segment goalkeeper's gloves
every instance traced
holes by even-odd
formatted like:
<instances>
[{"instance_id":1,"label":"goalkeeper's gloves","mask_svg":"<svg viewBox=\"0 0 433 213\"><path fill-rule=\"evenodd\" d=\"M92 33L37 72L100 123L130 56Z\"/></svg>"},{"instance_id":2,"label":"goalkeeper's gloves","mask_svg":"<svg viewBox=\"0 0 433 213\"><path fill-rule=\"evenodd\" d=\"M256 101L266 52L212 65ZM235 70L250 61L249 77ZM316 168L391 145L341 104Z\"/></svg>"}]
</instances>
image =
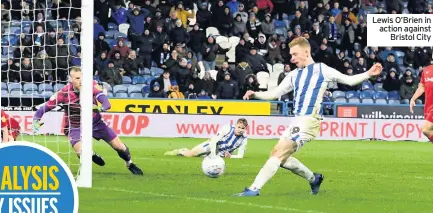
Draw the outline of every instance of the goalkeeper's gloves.
<instances>
[{"instance_id":1,"label":"goalkeeper's gloves","mask_svg":"<svg viewBox=\"0 0 433 213\"><path fill-rule=\"evenodd\" d=\"M42 125L42 123L38 120L33 120L32 127L33 134L36 134L39 130Z\"/></svg>"},{"instance_id":2,"label":"goalkeeper's gloves","mask_svg":"<svg viewBox=\"0 0 433 213\"><path fill-rule=\"evenodd\" d=\"M93 111L96 112L102 112L103 110L102 106L94 105L93 106Z\"/></svg>"}]
</instances>

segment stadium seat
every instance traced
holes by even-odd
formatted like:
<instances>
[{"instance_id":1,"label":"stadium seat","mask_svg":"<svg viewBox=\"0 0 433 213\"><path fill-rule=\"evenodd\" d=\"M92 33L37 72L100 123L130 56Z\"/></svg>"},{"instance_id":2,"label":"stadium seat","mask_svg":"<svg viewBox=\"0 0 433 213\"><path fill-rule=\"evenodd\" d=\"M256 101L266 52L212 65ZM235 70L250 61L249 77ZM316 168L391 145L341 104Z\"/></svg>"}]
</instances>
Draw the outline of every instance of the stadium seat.
<instances>
[{"instance_id":1,"label":"stadium seat","mask_svg":"<svg viewBox=\"0 0 433 213\"><path fill-rule=\"evenodd\" d=\"M132 93L128 96L131 98L138 98L136 99L140 98L144 98L143 97L142 93Z\"/></svg>"},{"instance_id":2,"label":"stadium seat","mask_svg":"<svg viewBox=\"0 0 433 213\"><path fill-rule=\"evenodd\" d=\"M210 74L213 80L214 79L216 81L218 71L214 70L209 70Z\"/></svg>"},{"instance_id":3,"label":"stadium seat","mask_svg":"<svg viewBox=\"0 0 433 213\"><path fill-rule=\"evenodd\" d=\"M362 83L361 90L373 90L374 87L373 86L371 82L369 81L365 81Z\"/></svg>"},{"instance_id":4,"label":"stadium seat","mask_svg":"<svg viewBox=\"0 0 433 213\"><path fill-rule=\"evenodd\" d=\"M135 84L145 84L145 78L141 76L134 76L132 80L132 83Z\"/></svg>"},{"instance_id":5,"label":"stadium seat","mask_svg":"<svg viewBox=\"0 0 433 213\"><path fill-rule=\"evenodd\" d=\"M258 83L259 83L259 88L262 89L267 89L268 85L268 82L270 77L269 73L261 71L256 74Z\"/></svg>"},{"instance_id":6,"label":"stadium seat","mask_svg":"<svg viewBox=\"0 0 433 213\"><path fill-rule=\"evenodd\" d=\"M145 69L140 69L139 72L139 74L144 75L151 75L151 71L147 68L143 68Z\"/></svg>"},{"instance_id":7,"label":"stadium seat","mask_svg":"<svg viewBox=\"0 0 433 213\"><path fill-rule=\"evenodd\" d=\"M114 97L113 93L112 92L108 92L107 95L109 97Z\"/></svg>"},{"instance_id":8,"label":"stadium seat","mask_svg":"<svg viewBox=\"0 0 433 213\"><path fill-rule=\"evenodd\" d=\"M21 91L22 89L22 87L20 83L9 83L8 85L8 89L9 93L12 91Z\"/></svg>"},{"instance_id":9,"label":"stadium seat","mask_svg":"<svg viewBox=\"0 0 433 213\"><path fill-rule=\"evenodd\" d=\"M336 103L347 103L347 99L345 98L338 98L333 101Z\"/></svg>"},{"instance_id":10,"label":"stadium seat","mask_svg":"<svg viewBox=\"0 0 433 213\"><path fill-rule=\"evenodd\" d=\"M356 91L347 91L346 94L346 98L349 99L355 97L355 98L359 98L359 93Z\"/></svg>"},{"instance_id":11,"label":"stadium seat","mask_svg":"<svg viewBox=\"0 0 433 213\"><path fill-rule=\"evenodd\" d=\"M218 44L225 42L229 43L229 38L224 36L218 36L215 38L215 42Z\"/></svg>"},{"instance_id":12,"label":"stadium seat","mask_svg":"<svg viewBox=\"0 0 433 213\"><path fill-rule=\"evenodd\" d=\"M110 44L115 44L116 43L115 39L111 38L105 38L104 41L108 43L106 44L112 45Z\"/></svg>"},{"instance_id":13,"label":"stadium seat","mask_svg":"<svg viewBox=\"0 0 433 213\"><path fill-rule=\"evenodd\" d=\"M17 97L19 97L23 95L24 93L20 90L14 90L10 91L10 96Z\"/></svg>"},{"instance_id":14,"label":"stadium seat","mask_svg":"<svg viewBox=\"0 0 433 213\"><path fill-rule=\"evenodd\" d=\"M361 103L360 99L356 97L351 97L353 98L348 99L348 103Z\"/></svg>"},{"instance_id":15,"label":"stadium seat","mask_svg":"<svg viewBox=\"0 0 433 213\"><path fill-rule=\"evenodd\" d=\"M127 76L123 76L122 79L122 83L125 84L132 84L132 79L131 78Z\"/></svg>"},{"instance_id":16,"label":"stadium seat","mask_svg":"<svg viewBox=\"0 0 433 213\"><path fill-rule=\"evenodd\" d=\"M386 99L380 98L381 99L376 99L375 103L378 104L388 104L387 100Z\"/></svg>"},{"instance_id":17,"label":"stadium seat","mask_svg":"<svg viewBox=\"0 0 433 213\"><path fill-rule=\"evenodd\" d=\"M334 91L332 94L333 98L336 99L341 98L345 98L346 96L345 92L343 91Z\"/></svg>"},{"instance_id":18,"label":"stadium seat","mask_svg":"<svg viewBox=\"0 0 433 213\"><path fill-rule=\"evenodd\" d=\"M42 92L41 92L40 96L45 97L51 97L54 93L51 91L44 91Z\"/></svg>"},{"instance_id":19,"label":"stadium seat","mask_svg":"<svg viewBox=\"0 0 433 213\"><path fill-rule=\"evenodd\" d=\"M58 83L60 84L55 84L53 90L54 88L54 92L56 92L63 88L63 87L66 85L62 84Z\"/></svg>"},{"instance_id":20,"label":"stadium seat","mask_svg":"<svg viewBox=\"0 0 433 213\"><path fill-rule=\"evenodd\" d=\"M25 93L23 94L30 95L39 95L38 91L36 90L28 90L23 92Z\"/></svg>"},{"instance_id":21,"label":"stadium seat","mask_svg":"<svg viewBox=\"0 0 433 213\"><path fill-rule=\"evenodd\" d=\"M144 98L149 98L148 95L149 97L149 93L144 93Z\"/></svg>"},{"instance_id":22,"label":"stadium seat","mask_svg":"<svg viewBox=\"0 0 433 213\"><path fill-rule=\"evenodd\" d=\"M124 34L128 34L128 32L130 25L126 23L122 24L121 23L118 27L118 31L124 33Z\"/></svg>"},{"instance_id":23,"label":"stadium seat","mask_svg":"<svg viewBox=\"0 0 433 213\"><path fill-rule=\"evenodd\" d=\"M131 95L131 93L140 93L141 91L141 87L136 85L132 85L128 87L127 90L128 94Z\"/></svg>"},{"instance_id":24,"label":"stadium seat","mask_svg":"<svg viewBox=\"0 0 433 213\"><path fill-rule=\"evenodd\" d=\"M152 76L160 76L164 71L163 69L155 67L151 67L150 72Z\"/></svg>"},{"instance_id":25,"label":"stadium seat","mask_svg":"<svg viewBox=\"0 0 433 213\"><path fill-rule=\"evenodd\" d=\"M390 91L388 94L388 99L391 100L400 100L400 98L399 91Z\"/></svg>"},{"instance_id":26,"label":"stadium seat","mask_svg":"<svg viewBox=\"0 0 433 213\"><path fill-rule=\"evenodd\" d=\"M400 65L403 65L405 53L401 51L395 51L394 53L396 62Z\"/></svg>"},{"instance_id":27,"label":"stadium seat","mask_svg":"<svg viewBox=\"0 0 433 213\"><path fill-rule=\"evenodd\" d=\"M272 72L280 72L278 73L284 72L284 65L280 63L277 63L273 65Z\"/></svg>"},{"instance_id":28,"label":"stadium seat","mask_svg":"<svg viewBox=\"0 0 433 213\"><path fill-rule=\"evenodd\" d=\"M110 30L106 32L105 35L105 39L114 39L115 37L115 35L117 32L118 31ZM105 42L110 43L108 41Z\"/></svg>"},{"instance_id":29,"label":"stadium seat","mask_svg":"<svg viewBox=\"0 0 433 213\"><path fill-rule=\"evenodd\" d=\"M24 83L23 89L24 93L27 93L29 91L38 91L38 86L36 84L30 83L26 83L25 85Z\"/></svg>"},{"instance_id":30,"label":"stadium seat","mask_svg":"<svg viewBox=\"0 0 433 213\"><path fill-rule=\"evenodd\" d=\"M410 103L409 99L404 99L399 102L402 104L409 104Z\"/></svg>"},{"instance_id":31,"label":"stadium seat","mask_svg":"<svg viewBox=\"0 0 433 213\"><path fill-rule=\"evenodd\" d=\"M116 39L122 38L127 39L127 35L124 33L120 32L116 32L114 36L115 40Z\"/></svg>"},{"instance_id":32,"label":"stadium seat","mask_svg":"<svg viewBox=\"0 0 433 213\"><path fill-rule=\"evenodd\" d=\"M238 36L231 36L229 39L229 43L230 43L232 48L236 47L239 43L240 39Z\"/></svg>"},{"instance_id":33,"label":"stadium seat","mask_svg":"<svg viewBox=\"0 0 433 213\"><path fill-rule=\"evenodd\" d=\"M155 77L149 77L145 79L145 83L146 85L150 85L151 81L155 79Z\"/></svg>"},{"instance_id":34,"label":"stadium seat","mask_svg":"<svg viewBox=\"0 0 433 213\"><path fill-rule=\"evenodd\" d=\"M368 99L362 99L362 103L367 104L374 104L374 100L370 98L366 98Z\"/></svg>"},{"instance_id":35,"label":"stadium seat","mask_svg":"<svg viewBox=\"0 0 433 213\"><path fill-rule=\"evenodd\" d=\"M128 94L124 92L118 92L120 93L115 93L115 97L118 98L128 98Z\"/></svg>"},{"instance_id":36,"label":"stadium seat","mask_svg":"<svg viewBox=\"0 0 433 213\"><path fill-rule=\"evenodd\" d=\"M124 85L115 85L113 88L113 93L116 94L116 98L117 97L117 93L126 93L127 91L127 87Z\"/></svg>"},{"instance_id":37,"label":"stadium seat","mask_svg":"<svg viewBox=\"0 0 433 213\"><path fill-rule=\"evenodd\" d=\"M378 91L374 94L373 98L376 99L387 99L388 97L388 92L386 91Z\"/></svg>"},{"instance_id":38,"label":"stadium seat","mask_svg":"<svg viewBox=\"0 0 433 213\"><path fill-rule=\"evenodd\" d=\"M366 91L362 91L360 95L360 98L363 99L370 99L374 97L375 92L372 90L364 90Z\"/></svg>"},{"instance_id":39,"label":"stadium seat","mask_svg":"<svg viewBox=\"0 0 433 213\"><path fill-rule=\"evenodd\" d=\"M384 90L383 87L383 83L376 83L374 86L374 90L377 91L383 91Z\"/></svg>"},{"instance_id":40,"label":"stadium seat","mask_svg":"<svg viewBox=\"0 0 433 213\"><path fill-rule=\"evenodd\" d=\"M400 100L389 100L388 104L392 105L396 105L400 104Z\"/></svg>"},{"instance_id":41,"label":"stadium seat","mask_svg":"<svg viewBox=\"0 0 433 213\"><path fill-rule=\"evenodd\" d=\"M41 93L45 91L52 91L54 90L52 86L52 85L44 83L43 83L39 85L39 93Z\"/></svg>"},{"instance_id":42,"label":"stadium seat","mask_svg":"<svg viewBox=\"0 0 433 213\"><path fill-rule=\"evenodd\" d=\"M106 90L108 91L106 92L112 92L113 89L112 89L111 85L105 82L102 82L101 84L103 89L104 88Z\"/></svg>"},{"instance_id":43,"label":"stadium seat","mask_svg":"<svg viewBox=\"0 0 433 213\"><path fill-rule=\"evenodd\" d=\"M267 63L266 66L267 64L267 68L270 74L271 73L273 72L273 66L271 64Z\"/></svg>"},{"instance_id":44,"label":"stadium seat","mask_svg":"<svg viewBox=\"0 0 433 213\"><path fill-rule=\"evenodd\" d=\"M215 27L208 27L206 30L206 37L209 37L209 35L215 36L219 35L219 30Z\"/></svg>"},{"instance_id":45,"label":"stadium seat","mask_svg":"<svg viewBox=\"0 0 433 213\"><path fill-rule=\"evenodd\" d=\"M142 93L149 93L150 91L150 86L148 85L144 86L142 89Z\"/></svg>"},{"instance_id":46,"label":"stadium seat","mask_svg":"<svg viewBox=\"0 0 433 213\"><path fill-rule=\"evenodd\" d=\"M108 25L108 29L111 30L118 30L118 27L116 23L109 22Z\"/></svg>"},{"instance_id":47,"label":"stadium seat","mask_svg":"<svg viewBox=\"0 0 433 213\"><path fill-rule=\"evenodd\" d=\"M1 90L1 95L2 97L7 96L9 95L7 90Z\"/></svg>"},{"instance_id":48,"label":"stadium seat","mask_svg":"<svg viewBox=\"0 0 433 213\"><path fill-rule=\"evenodd\" d=\"M3 90L7 90L7 84L3 82L1 82L1 89Z\"/></svg>"}]
</instances>

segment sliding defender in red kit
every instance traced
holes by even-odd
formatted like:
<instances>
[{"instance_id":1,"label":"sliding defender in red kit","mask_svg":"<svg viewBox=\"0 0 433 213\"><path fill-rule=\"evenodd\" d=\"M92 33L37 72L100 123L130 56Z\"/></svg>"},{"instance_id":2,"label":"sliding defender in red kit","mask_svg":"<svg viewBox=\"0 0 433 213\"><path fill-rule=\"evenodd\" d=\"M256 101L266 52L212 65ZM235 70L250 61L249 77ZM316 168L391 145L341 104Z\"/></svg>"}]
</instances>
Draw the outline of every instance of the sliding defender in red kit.
<instances>
[{"instance_id":1,"label":"sliding defender in red kit","mask_svg":"<svg viewBox=\"0 0 433 213\"><path fill-rule=\"evenodd\" d=\"M2 141L3 143L15 141L19 134L20 134L20 130L21 128L18 121L11 117L2 110L1 111L1 119L2 137Z\"/></svg>"},{"instance_id":2,"label":"sliding defender in red kit","mask_svg":"<svg viewBox=\"0 0 433 213\"><path fill-rule=\"evenodd\" d=\"M425 136L433 143L433 65L429 65L423 69L421 80L415 93L411 99L410 104L410 110L413 114L413 107L416 106L415 101L421 96L425 93L425 97L424 112L425 121L422 127L422 131Z\"/></svg>"}]
</instances>

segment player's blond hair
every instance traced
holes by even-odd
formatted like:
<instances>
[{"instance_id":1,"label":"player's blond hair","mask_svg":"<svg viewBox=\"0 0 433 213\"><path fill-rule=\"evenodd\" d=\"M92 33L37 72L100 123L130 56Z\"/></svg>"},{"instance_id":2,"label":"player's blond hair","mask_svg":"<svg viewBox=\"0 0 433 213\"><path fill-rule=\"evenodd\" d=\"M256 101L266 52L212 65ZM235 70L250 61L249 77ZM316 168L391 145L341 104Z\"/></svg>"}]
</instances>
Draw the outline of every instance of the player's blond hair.
<instances>
[{"instance_id":1,"label":"player's blond hair","mask_svg":"<svg viewBox=\"0 0 433 213\"><path fill-rule=\"evenodd\" d=\"M70 72L81 72L81 67L77 66L73 66L70 70Z\"/></svg>"},{"instance_id":2,"label":"player's blond hair","mask_svg":"<svg viewBox=\"0 0 433 213\"><path fill-rule=\"evenodd\" d=\"M246 127L248 126L248 122L245 118L241 118L237 120L237 124L241 123L242 124Z\"/></svg>"},{"instance_id":3,"label":"player's blond hair","mask_svg":"<svg viewBox=\"0 0 433 213\"><path fill-rule=\"evenodd\" d=\"M298 37L294 39L288 44L289 48L291 48L297 45L304 48L311 48L311 47L308 40L306 38L302 37Z\"/></svg>"}]
</instances>

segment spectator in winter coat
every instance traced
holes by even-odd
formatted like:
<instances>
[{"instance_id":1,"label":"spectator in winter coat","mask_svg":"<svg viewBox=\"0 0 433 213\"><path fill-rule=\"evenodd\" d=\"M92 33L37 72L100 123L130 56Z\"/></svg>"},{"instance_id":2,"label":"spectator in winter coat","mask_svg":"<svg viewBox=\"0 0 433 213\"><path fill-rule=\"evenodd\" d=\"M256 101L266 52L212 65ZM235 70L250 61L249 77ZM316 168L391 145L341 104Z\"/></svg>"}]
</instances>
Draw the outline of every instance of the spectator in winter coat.
<instances>
[{"instance_id":1,"label":"spectator in winter coat","mask_svg":"<svg viewBox=\"0 0 433 213\"><path fill-rule=\"evenodd\" d=\"M238 11L238 8L241 3L240 3L236 0L229 0L226 4L226 5L230 10L232 17L234 13Z\"/></svg>"},{"instance_id":2,"label":"spectator in winter coat","mask_svg":"<svg viewBox=\"0 0 433 213\"><path fill-rule=\"evenodd\" d=\"M111 59L108 63L108 67L101 71L100 77L101 81L108 83L112 87L116 86L114 85L118 85L122 84L122 76L118 69L117 70L114 66L114 63Z\"/></svg>"},{"instance_id":3,"label":"spectator in winter coat","mask_svg":"<svg viewBox=\"0 0 433 213\"><path fill-rule=\"evenodd\" d=\"M151 91L148 97L151 98L165 98L167 97L167 93L161 88L159 83L158 82L154 82L152 85L151 83L152 87Z\"/></svg>"},{"instance_id":4,"label":"spectator in winter coat","mask_svg":"<svg viewBox=\"0 0 433 213\"><path fill-rule=\"evenodd\" d=\"M266 14L265 18L261 23L261 25L262 33L265 34L266 37L269 38L273 35L275 30L274 23L273 19L272 18L270 13Z\"/></svg>"},{"instance_id":5,"label":"spectator in winter coat","mask_svg":"<svg viewBox=\"0 0 433 213\"><path fill-rule=\"evenodd\" d=\"M239 97L241 98L248 90L255 91L255 92L259 91L259 84L255 75L249 74L251 75L247 75L244 84L242 86L242 90Z\"/></svg>"},{"instance_id":6,"label":"spectator in winter coat","mask_svg":"<svg viewBox=\"0 0 433 213\"><path fill-rule=\"evenodd\" d=\"M119 52L122 58L127 58L131 49L127 46L125 45L124 40L123 38L119 38L117 42L117 45L113 47L110 51L108 55L109 58L111 58L113 57L115 52Z\"/></svg>"},{"instance_id":7,"label":"spectator in winter coat","mask_svg":"<svg viewBox=\"0 0 433 213\"><path fill-rule=\"evenodd\" d=\"M174 79L171 83L171 86L169 87L168 96L169 99L183 99L185 98L183 93L179 91L179 87L176 81Z\"/></svg>"},{"instance_id":8,"label":"spectator in winter coat","mask_svg":"<svg viewBox=\"0 0 433 213\"><path fill-rule=\"evenodd\" d=\"M239 88L237 82L231 79L231 76L229 72L225 73L225 77L224 81L220 82L218 86L217 95L218 99L235 99L238 97L239 93Z\"/></svg>"},{"instance_id":9,"label":"spectator in winter coat","mask_svg":"<svg viewBox=\"0 0 433 213\"><path fill-rule=\"evenodd\" d=\"M184 9L184 6L182 1L180 1L177 3L177 7L173 7L170 12L176 12L177 14L177 16L181 21L184 28L188 27L188 18L194 18L195 16L195 12L191 13L188 11Z\"/></svg>"},{"instance_id":10,"label":"spectator in winter coat","mask_svg":"<svg viewBox=\"0 0 433 213\"><path fill-rule=\"evenodd\" d=\"M110 52L110 48L108 43L105 40L104 42L105 37L105 33L104 32L100 32L98 36L98 39L95 40L95 55L100 55L101 52Z\"/></svg>"},{"instance_id":11,"label":"spectator in winter coat","mask_svg":"<svg viewBox=\"0 0 433 213\"><path fill-rule=\"evenodd\" d=\"M252 49L252 45L250 42L246 42L243 38L241 38L238 45L235 48L235 55L236 63L239 63L246 60L246 57L249 55L250 51L251 47Z\"/></svg>"},{"instance_id":12,"label":"spectator in winter coat","mask_svg":"<svg viewBox=\"0 0 433 213\"><path fill-rule=\"evenodd\" d=\"M256 20L256 15L253 13L250 14L250 18L249 20L246 24L247 30L249 34L252 38L258 38L258 36L261 31L261 23L257 18Z\"/></svg>"},{"instance_id":13,"label":"spectator in winter coat","mask_svg":"<svg viewBox=\"0 0 433 213\"><path fill-rule=\"evenodd\" d=\"M112 19L114 19L118 25L123 24L127 22L127 18L126 13L127 15L127 10L123 7L120 5L116 5L112 10L111 15Z\"/></svg>"},{"instance_id":14,"label":"spectator in winter coat","mask_svg":"<svg viewBox=\"0 0 433 213\"><path fill-rule=\"evenodd\" d=\"M410 100L417 89L417 83L416 85L412 77L413 76L407 76L406 78L405 76L404 83L400 86L400 90L399 92L401 99L403 99Z\"/></svg>"},{"instance_id":15,"label":"spectator in winter coat","mask_svg":"<svg viewBox=\"0 0 433 213\"><path fill-rule=\"evenodd\" d=\"M216 59L217 54L220 48L218 44L216 43L215 39L211 36L210 35L207 39L206 43L204 43L202 47L203 63L204 66L206 71L213 70L215 69L216 63L215 61Z\"/></svg>"},{"instance_id":16,"label":"spectator in winter coat","mask_svg":"<svg viewBox=\"0 0 433 213\"><path fill-rule=\"evenodd\" d=\"M247 31L246 26L246 22L243 21L240 13L238 13L235 17L233 23L232 31L232 35L235 36L242 37L244 33L248 32Z\"/></svg>"},{"instance_id":17,"label":"spectator in winter coat","mask_svg":"<svg viewBox=\"0 0 433 213\"><path fill-rule=\"evenodd\" d=\"M105 30L103 26L99 24L99 19L96 17L94 17L94 27L93 25L94 31L94 36L93 40L96 40L101 32L105 34Z\"/></svg>"},{"instance_id":18,"label":"spectator in winter coat","mask_svg":"<svg viewBox=\"0 0 433 213\"><path fill-rule=\"evenodd\" d=\"M202 29L201 31L200 28L198 24L195 24L193 28L189 33L189 38L190 38L188 46L192 51L196 57L198 62L202 61L202 55L201 50L202 52L202 46L205 41L206 37L205 33Z\"/></svg>"},{"instance_id":19,"label":"spectator in winter coat","mask_svg":"<svg viewBox=\"0 0 433 213\"><path fill-rule=\"evenodd\" d=\"M131 11L127 11L127 15L128 21L130 25L128 33L129 33L129 39L131 42L131 49L136 50L138 46L138 43L142 34L144 33L144 26L145 18L148 16L149 12L148 10L143 8L139 9L140 8L135 8Z\"/></svg>"},{"instance_id":20,"label":"spectator in winter coat","mask_svg":"<svg viewBox=\"0 0 433 213\"><path fill-rule=\"evenodd\" d=\"M132 77L137 75L138 74L140 69L144 69L143 63L141 59L137 57L137 56L135 51L130 51L129 54L128 58L125 60L124 65L125 75L128 76Z\"/></svg>"},{"instance_id":21,"label":"spectator in winter coat","mask_svg":"<svg viewBox=\"0 0 433 213\"><path fill-rule=\"evenodd\" d=\"M244 85L245 81L247 75L253 74L252 70L251 69L248 64L249 63L243 62L242 62L238 64L238 65L235 69L233 73L233 78L236 78L238 82L238 85L241 87ZM241 89L243 89L242 88L238 88Z\"/></svg>"},{"instance_id":22,"label":"spectator in winter coat","mask_svg":"<svg viewBox=\"0 0 433 213\"><path fill-rule=\"evenodd\" d=\"M254 74L256 74L261 71L269 72L267 67L267 63L261 55L257 54L257 48L253 47L250 51L250 56L249 54L246 58L246 61L249 65L251 68Z\"/></svg>"},{"instance_id":23,"label":"spectator in winter coat","mask_svg":"<svg viewBox=\"0 0 433 213\"><path fill-rule=\"evenodd\" d=\"M204 2L197 6L199 6L198 11L196 15L196 21L198 24L202 29L207 29L210 25L211 27L211 20L212 14L209 10L208 8L208 4L205 2Z\"/></svg>"},{"instance_id":24,"label":"spectator in winter coat","mask_svg":"<svg viewBox=\"0 0 433 213\"><path fill-rule=\"evenodd\" d=\"M268 46L268 50L267 61L272 65L274 65L276 63L280 63L284 61L281 54L281 50L279 45L277 44L276 40L272 39L269 43Z\"/></svg>"},{"instance_id":25,"label":"spectator in winter coat","mask_svg":"<svg viewBox=\"0 0 433 213\"><path fill-rule=\"evenodd\" d=\"M189 35L186 29L186 28L183 27L181 20L178 19L176 22L176 27L172 29L169 35L170 39L170 40L172 43L171 47L172 46L174 46L181 43L184 48L189 41Z\"/></svg>"},{"instance_id":26,"label":"spectator in winter coat","mask_svg":"<svg viewBox=\"0 0 433 213\"><path fill-rule=\"evenodd\" d=\"M238 7L238 11L233 13L234 18L235 17L239 15L241 16L241 20L246 24L248 20L248 12L247 14L246 9L244 5L245 4L240 3Z\"/></svg>"}]
</instances>

